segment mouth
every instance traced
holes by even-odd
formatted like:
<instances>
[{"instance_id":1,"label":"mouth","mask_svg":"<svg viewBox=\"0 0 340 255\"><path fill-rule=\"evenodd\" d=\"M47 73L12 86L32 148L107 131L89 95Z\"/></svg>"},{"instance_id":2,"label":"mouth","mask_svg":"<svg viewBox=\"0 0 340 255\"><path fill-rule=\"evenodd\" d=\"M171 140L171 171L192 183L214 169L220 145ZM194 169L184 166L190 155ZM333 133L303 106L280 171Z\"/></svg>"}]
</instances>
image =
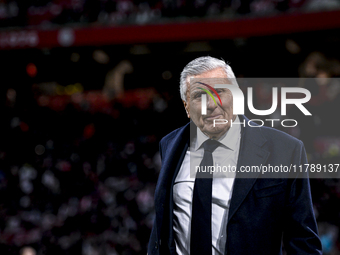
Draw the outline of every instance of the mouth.
<instances>
[{"instance_id":1,"label":"mouth","mask_svg":"<svg viewBox=\"0 0 340 255\"><path fill-rule=\"evenodd\" d=\"M203 118L203 120L212 121L212 120L220 118L222 115L223 114L217 114L215 115L211 115Z\"/></svg>"}]
</instances>

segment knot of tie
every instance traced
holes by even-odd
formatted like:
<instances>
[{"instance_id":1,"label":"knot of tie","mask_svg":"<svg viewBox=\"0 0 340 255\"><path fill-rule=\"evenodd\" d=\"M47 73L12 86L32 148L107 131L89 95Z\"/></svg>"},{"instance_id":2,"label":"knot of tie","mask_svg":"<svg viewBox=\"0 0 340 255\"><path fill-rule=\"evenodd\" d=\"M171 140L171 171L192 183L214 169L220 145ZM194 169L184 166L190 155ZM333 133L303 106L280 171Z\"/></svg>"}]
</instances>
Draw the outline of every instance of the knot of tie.
<instances>
[{"instance_id":1,"label":"knot of tie","mask_svg":"<svg viewBox=\"0 0 340 255\"><path fill-rule=\"evenodd\" d=\"M210 140L206 140L203 144L204 150L212 153L220 144L221 143L215 140L209 139Z\"/></svg>"}]
</instances>

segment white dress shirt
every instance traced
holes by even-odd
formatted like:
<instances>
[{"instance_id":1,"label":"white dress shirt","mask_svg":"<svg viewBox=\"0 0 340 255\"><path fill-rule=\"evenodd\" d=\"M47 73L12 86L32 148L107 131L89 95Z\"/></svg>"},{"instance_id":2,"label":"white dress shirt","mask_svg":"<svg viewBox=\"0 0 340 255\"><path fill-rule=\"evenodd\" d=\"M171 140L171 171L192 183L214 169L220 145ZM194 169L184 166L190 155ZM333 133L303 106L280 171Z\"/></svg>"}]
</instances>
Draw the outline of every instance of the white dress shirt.
<instances>
[{"instance_id":1,"label":"white dress shirt","mask_svg":"<svg viewBox=\"0 0 340 255\"><path fill-rule=\"evenodd\" d=\"M193 172L195 167L200 165L204 154L203 143L209 138L197 128L197 137L191 140L190 145L187 151L173 186L174 216L173 227L177 254L182 255L190 255L190 249L191 219L192 209L193 190L195 179L194 174L190 175L190 165ZM212 186L212 219L211 223L212 231L212 255L224 254L227 237L226 232L227 221L234 180L236 173L216 173L215 171ZM236 166L239 152L241 132L240 125L235 125L226 132L218 141L222 144L213 151L213 159L215 170L217 166ZM237 116L235 123L240 122ZM227 177L229 178L218 178L216 177Z\"/></svg>"}]
</instances>

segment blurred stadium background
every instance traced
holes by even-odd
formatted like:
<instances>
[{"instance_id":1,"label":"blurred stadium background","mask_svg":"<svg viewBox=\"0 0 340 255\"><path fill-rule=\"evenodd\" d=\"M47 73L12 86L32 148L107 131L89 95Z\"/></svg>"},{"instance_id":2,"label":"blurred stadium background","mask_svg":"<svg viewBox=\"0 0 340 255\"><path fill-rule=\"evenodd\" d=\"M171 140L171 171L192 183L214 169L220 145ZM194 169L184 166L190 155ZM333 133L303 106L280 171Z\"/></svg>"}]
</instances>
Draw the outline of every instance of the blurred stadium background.
<instances>
[{"instance_id":1,"label":"blurred stadium background","mask_svg":"<svg viewBox=\"0 0 340 255\"><path fill-rule=\"evenodd\" d=\"M0 0L0 89L1 93L0 162L0 254L38 255L43 254L124 255L145 254L154 214L153 195L160 166L158 143L163 136L188 122L178 92L180 70L191 60L199 56L208 55L224 59L230 63L237 77L267 77L336 78L340 76L340 0L334 0L152 0ZM305 144L310 163L340 163L340 122L337 118L340 110L340 83L333 79L328 82L307 82L303 84L312 92L312 98L308 105L313 117L301 117L293 108L287 116L299 120L299 127L283 130L302 140ZM340 254L340 184L338 179L311 179L313 201L325 254ZM258 108L271 106L271 94L264 83L256 87L255 100Z\"/></svg>"}]
</instances>

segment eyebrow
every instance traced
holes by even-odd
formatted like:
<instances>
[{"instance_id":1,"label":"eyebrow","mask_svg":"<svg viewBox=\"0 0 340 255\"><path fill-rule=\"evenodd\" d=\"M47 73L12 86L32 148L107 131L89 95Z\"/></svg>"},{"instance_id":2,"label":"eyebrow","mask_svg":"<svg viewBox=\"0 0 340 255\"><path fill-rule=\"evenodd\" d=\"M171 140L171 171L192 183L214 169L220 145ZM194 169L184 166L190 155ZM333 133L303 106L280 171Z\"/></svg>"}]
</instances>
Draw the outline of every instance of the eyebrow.
<instances>
[{"instance_id":1,"label":"eyebrow","mask_svg":"<svg viewBox=\"0 0 340 255\"><path fill-rule=\"evenodd\" d=\"M205 89L198 87L200 89L204 91L208 94L209 94L211 98L212 98L216 106L217 106L216 100L215 99L211 93L211 92Z\"/></svg>"},{"instance_id":2,"label":"eyebrow","mask_svg":"<svg viewBox=\"0 0 340 255\"><path fill-rule=\"evenodd\" d=\"M197 83L200 84L201 84L205 86L206 86L215 93L219 100L222 106L222 104L221 100L216 90L211 86L202 82L198 82L198 81L193 84ZM214 97L210 94L212 98Z\"/></svg>"}]
</instances>

